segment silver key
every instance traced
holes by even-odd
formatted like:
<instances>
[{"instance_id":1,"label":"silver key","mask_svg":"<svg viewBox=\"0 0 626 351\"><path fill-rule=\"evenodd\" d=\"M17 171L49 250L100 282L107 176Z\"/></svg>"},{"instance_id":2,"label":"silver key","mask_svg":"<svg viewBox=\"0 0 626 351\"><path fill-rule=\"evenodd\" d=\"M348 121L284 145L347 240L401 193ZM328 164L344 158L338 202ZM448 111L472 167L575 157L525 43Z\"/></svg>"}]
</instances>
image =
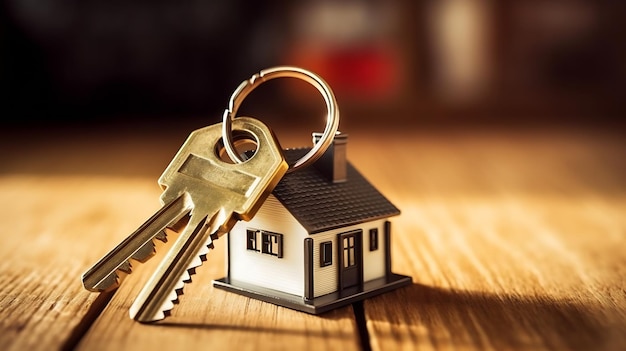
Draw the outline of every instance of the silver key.
<instances>
[{"instance_id":1,"label":"silver key","mask_svg":"<svg viewBox=\"0 0 626 351\"><path fill-rule=\"evenodd\" d=\"M288 169L280 147L272 132L261 122L253 118L239 117L233 120L233 130L246 140L253 140L256 145L256 150L251 158L240 164L225 163L219 156L220 143L222 134L220 123L193 132L182 147L161 177L159 183L166 187L162 199L166 201L187 193L192 204L188 225L180 234L155 272L143 288L130 308L130 317L141 322L151 322L165 318L165 312L171 310L186 282L190 282L190 271L202 264L202 258L213 246L213 241L229 231L239 219L250 220L256 213L264 201Z\"/></svg>"}]
</instances>

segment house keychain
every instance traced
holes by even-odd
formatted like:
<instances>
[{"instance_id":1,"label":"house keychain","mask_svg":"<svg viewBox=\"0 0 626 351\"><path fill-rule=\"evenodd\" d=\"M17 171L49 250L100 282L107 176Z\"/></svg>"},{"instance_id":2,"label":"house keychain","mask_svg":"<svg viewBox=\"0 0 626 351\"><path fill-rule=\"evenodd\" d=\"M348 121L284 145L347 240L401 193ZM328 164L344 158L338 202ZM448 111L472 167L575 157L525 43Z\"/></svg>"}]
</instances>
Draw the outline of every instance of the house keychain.
<instances>
[{"instance_id":1,"label":"house keychain","mask_svg":"<svg viewBox=\"0 0 626 351\"><path fill-rule=\"evenodd\" d=\"M160 178L159 183L164 190L161 199L163 207L123 241L83 274L82 281L87 290L99 292L115 289L121 283L117 271L131 273L130 259L144 262L155 254L153 238L165 240L164 228L183 228L161 263L130 307L130 317L142 323L164 319L186 282L190 282L190 272L199 266L215 240L227 233L227 276L213 282L216 287L305 312L316 314L409 284L412 278L391 273L389 217L400 214L398 210L346 161L346 135L337 132L339 117L336 100L329 86L316 74L297 67L280 66L262 71L243 82L233 93L221 123L193 131ZM312 148L282 150L272 131L260 121L247 117L235 117L240 104L249 93L265 81L283 77L303 79L316 87L324 97L328 112L324 133L315 133Z\"/></svg>"}]
</instances>

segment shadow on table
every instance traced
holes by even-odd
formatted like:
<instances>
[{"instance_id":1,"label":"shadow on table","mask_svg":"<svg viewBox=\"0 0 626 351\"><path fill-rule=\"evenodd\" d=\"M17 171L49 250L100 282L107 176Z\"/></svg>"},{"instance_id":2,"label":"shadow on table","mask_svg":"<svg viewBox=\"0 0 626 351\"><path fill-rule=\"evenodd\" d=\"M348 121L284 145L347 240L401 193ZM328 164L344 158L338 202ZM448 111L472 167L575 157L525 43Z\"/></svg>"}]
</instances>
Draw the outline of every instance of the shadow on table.
<instances>
[{"instance_id":1,"label":"shadow on table","mask_svg":"<svg viewBox=\"0 0 626 351\"><path fill-rule=\"evenodd\" d=\"M223 323L215 323L187 322L180 320L165 319L167 320L157 322L151 325L156 327L198 329L214 331L237 331L245 333L258 333L282 335L299 335L312 337L335 338L351 338L356 337L357 327L355 323L354 329L346 328L333 330L328 328L328 324L322 328L320 327L325 321L318 323L313 320L308 322L304 319L299 320L302 323L310 323L311 328L306 328L299 324L291 326L279 321L276 323L269 321L260 319L252 315L243 324L230 324L227 317ZM354 314L352 306L345 306L311 318L322 318L328 321L338 321L347 319L354 320ZM284 307L278 306L267 303L270 308L279 309L287 309ZM306 313L297 311L291 313L302 313L306 315ZM280 313L272 313L278 317Z\"/></svg>"},{"instance_id":2,"label":"shadow on table","mask_svg":"<svg viewBox=\"0 0 626 351\"><path fill-rule=\"evenodd\" d=\"M340 308L314 317L329 321L354 318L356 331L361 342L371 339L391 339L391 343L400 342L416 344L431 344L437 348L451 346L463 348L497 349L612 350L622 349L626 342L623 323L593 302L581 300L560 300L547 296L526 296L511 294L491 294L479 292L436 288L418 284L414 284L379 296L365 300L363 304ZM331 331L318 328L287 327L280 325L253 322L241 325L226 323L192 323L168 320L156 323L155 327L203 329L217 331L221 330L289 335L304 335L328 338L344 338L357 336L349 329ZM359 319L359 308L364 313ZM360 330L367 324L366 331Z\"/></svg>"},{"instance_id":3,"label":"shadow on table","mask_svg":"<svg viewBox=\"0 0 626 351\"><path fill-rule=\"evenodd\" d=\"M408 338L417 342L421 338L428 338L427 342L437 346L450 342L457 346L471 346L481 349L487 348L504 349L524 349L537 348L579 350L610 350L623 349L626 338L624 334L624 325L607 317L607 313L592 302L581 300L575 301L561 300L546 296L524 296L512 294L491 294L473 291L452 290L436 288L418 284L412 285L365 301L365 318L374 324L370 327L370 333L375 333L380 338ZM384 327L385 322L391 325L389 330Z\"/></svg>"}]
</instances>

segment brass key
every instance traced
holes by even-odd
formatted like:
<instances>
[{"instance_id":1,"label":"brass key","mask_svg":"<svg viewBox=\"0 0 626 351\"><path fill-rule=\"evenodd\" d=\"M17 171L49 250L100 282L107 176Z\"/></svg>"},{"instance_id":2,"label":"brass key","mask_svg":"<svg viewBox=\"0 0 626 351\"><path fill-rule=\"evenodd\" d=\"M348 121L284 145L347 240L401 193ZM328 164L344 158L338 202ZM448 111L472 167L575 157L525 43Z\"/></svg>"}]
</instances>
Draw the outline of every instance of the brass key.
<instances>
[{"instance_id":1,"label":"brass key","mask_svg":"<svg viewBox=\"0 0 626 351\"><path fill-rule=\"evenodd\" d=\"M166 241L165 228L173 226L184 218L191 210L192 203L187 193L181 193L170 201L164 202L164 206L160 209L134 232L84 273L81 279L84 287L90 291L99 292L112 290L118 287L121 282L117 270L130 274L131 270L130 258L134 259L140 262L145 262L155 254L153 238Z\"/></svg>"},{"instance_id":2,"label":"brass key","mask_svg":"<svg viewBox=\"0 0 626 351\"><path fill-rule=\"evenodd\" d=\"M244 142L253 142L257 149L249 159L237 164L225 162L219 152L223 149L221 123L194 131L189 137L158 181L165 189L162 199L166 204L176 200L185 193L191 205L189 222L173 244L153 275L141 291L130 308L130 317L141 322L150 322L165 318L165 312L173 308L173 301L177 300L185 282L190 281L189 270L202 264L201 258L213 247L213 241L229 231L239 219L250 220L256 213L264 201L288 169L278 142L272 132L261 122L253 118L239 117L232 122L235 139Z\"/></svg>"},{"instance_id":3,"label":"brass key","mask_svg":"<svg viewBox=\"0 0 626 351\"><path fill-rule=\"evenodd\" d=\"M144 287L130 309L131 318L143 322L155 321L165 317L165 311L170 310L186 282L190 281L191 269L201 265L203 256L213 247L213 241L230 230L238 220L250 220L285 173L311 164L320 157L330 144L337 130L339 116L335 96L323 79L313 73L297 67L281 66L261 71L243 82L234 92L224 113L223 123L196 130L188 138L160 178L159 183L164 190L161 196L163 207L121 243L83 274L82 279L85 288L92 291L108 291L120 285L119 271L131 273L130 258L143 262L155 254L153 238L166 241L165 228L171 228L177 231L184 228L155 273ZM307 81L322 93L328 111L326 127L321 139L310 152L290 166L285 162L279 145L272 132L261 122L251 118L241 117L235 118L237 110L246 96L262 82L281 77L291 77ZM241 150L239 146L253 144L256 148Z\"/></svg>"}]
</instances>

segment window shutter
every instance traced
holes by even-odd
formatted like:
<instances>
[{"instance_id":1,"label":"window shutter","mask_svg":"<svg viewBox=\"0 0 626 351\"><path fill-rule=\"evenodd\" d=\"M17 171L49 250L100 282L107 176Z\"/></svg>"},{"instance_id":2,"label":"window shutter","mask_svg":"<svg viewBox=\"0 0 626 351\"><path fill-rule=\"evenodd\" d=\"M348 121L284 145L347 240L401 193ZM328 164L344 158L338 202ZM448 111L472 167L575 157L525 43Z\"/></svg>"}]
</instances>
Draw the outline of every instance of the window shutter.
<instances>
[{"instance_id":1,"label":"window shutter","mask_svg":"<svg viewBox=\"0 0 626 351\"><path fill-rule=\"evenodd\" d=\"M278 258L283 258L283 235L279 234L276 235L276 236L278 248Z\"/></svg>"}]
</instances>

